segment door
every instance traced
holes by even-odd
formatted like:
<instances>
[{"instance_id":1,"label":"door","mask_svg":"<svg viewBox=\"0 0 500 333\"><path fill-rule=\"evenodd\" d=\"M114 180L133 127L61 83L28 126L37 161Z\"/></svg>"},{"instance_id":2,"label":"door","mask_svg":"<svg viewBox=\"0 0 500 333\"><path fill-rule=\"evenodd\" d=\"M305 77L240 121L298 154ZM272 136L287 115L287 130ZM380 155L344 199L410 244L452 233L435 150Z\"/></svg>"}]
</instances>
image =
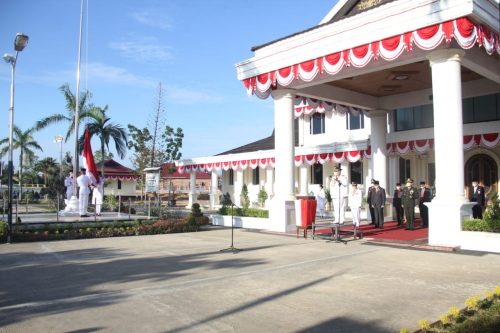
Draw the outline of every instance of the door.
<instances>
[{"instance_id":1,"label":"door","mask_svg":"<svg viewBox=\"0 0 500 333\"><path fill-rule=\"evenodd\" d=\"M468 190L471 185L472 180L474 179L478 180L479 184L485 187L485 191L487 196L492 193L497 191L498 179L498 167L496 163L492 158L487 155L483 154L473 155L466 163L465 168L465 183L468 196Z\"/></svg>"}]
</instances>

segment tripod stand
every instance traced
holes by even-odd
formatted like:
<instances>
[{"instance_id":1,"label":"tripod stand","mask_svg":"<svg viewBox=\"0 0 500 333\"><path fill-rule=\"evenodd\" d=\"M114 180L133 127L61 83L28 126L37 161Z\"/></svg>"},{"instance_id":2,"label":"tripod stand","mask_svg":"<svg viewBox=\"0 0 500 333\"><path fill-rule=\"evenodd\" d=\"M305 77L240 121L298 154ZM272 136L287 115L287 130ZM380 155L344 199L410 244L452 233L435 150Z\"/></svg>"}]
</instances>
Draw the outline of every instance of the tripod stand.
<instances>
[{"instance_id":1,"label":"tripod stand","mask_svg":"<svg viewBox=\"0 0 500 333\"><path fill-rule=\"evenodd\" d=\"M231 243L229 247L224 249L220 250L220 252L231 252L234 254L239 252L243 250L234 247L234 204L233 202L231 205Z\"/></svg>"}]
</instances>

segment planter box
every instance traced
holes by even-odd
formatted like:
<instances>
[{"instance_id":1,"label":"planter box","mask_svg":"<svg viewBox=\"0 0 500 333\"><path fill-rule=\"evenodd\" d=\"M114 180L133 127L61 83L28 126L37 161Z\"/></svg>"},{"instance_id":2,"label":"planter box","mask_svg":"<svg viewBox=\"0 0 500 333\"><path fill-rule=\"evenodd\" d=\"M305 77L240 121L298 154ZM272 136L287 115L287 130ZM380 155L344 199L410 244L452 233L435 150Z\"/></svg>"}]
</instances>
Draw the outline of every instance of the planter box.
<instances>
[{"instance_id":1,"label":"planter box","mask_svg":"<svg viewBox=\"0 0 500 333\"><path fill-rule=\"evenodd\" d=\"M500 253L500 233L481 232L471 231L461 231L461 244L460 242L461 249L468 250L491 252Z\"/></svg>"},{"instance_id":2,"label":"planter box","mask_svg":"<svg viewBox=\"0 0 500 333\"><path fill-rule=\"evenodd\" d=\"M234 216L234 227L250 229L270 230L270 223L269 218L243 217L239 216ZM232 220L232 216L213 214L215 215L210 215L210 219L213 225L231 227Z\"/></svg>"}]
</instances>

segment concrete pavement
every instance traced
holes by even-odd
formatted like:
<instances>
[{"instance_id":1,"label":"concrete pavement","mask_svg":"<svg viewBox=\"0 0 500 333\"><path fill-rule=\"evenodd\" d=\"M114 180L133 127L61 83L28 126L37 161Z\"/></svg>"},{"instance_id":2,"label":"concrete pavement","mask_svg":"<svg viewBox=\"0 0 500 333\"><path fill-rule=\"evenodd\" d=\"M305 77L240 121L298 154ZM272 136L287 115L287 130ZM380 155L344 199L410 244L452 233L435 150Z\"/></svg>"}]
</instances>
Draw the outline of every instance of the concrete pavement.
<instances>
[{"instance_id":1,"label":"concrete pavement","mask_svg":"<svg viewBox=\"0 0 500 333\"><path fill-rule=\"evenodd\" d=\"M461 307L468 296L484 293L500 283L500 255L466 252L451 253L424 251L379 246L356 240L344 245L323 240L299 239L235 229L235 246L245 250L236 254L218 252L230 244L230 229L217 229L204 232L164 235L0 245L0 328L0 332L304 332L398 332L401 327L416 328L419 319L435 320L451 306Z\"/></svg>"}]
</instances>

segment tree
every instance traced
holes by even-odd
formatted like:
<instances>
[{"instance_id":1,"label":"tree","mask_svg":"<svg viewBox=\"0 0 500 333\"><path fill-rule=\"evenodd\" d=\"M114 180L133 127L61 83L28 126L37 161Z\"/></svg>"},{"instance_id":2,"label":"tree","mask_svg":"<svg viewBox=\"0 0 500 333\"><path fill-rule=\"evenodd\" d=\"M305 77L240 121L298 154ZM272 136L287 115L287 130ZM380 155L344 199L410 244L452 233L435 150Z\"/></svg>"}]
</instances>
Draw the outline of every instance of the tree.
<instances>
[{"instance_id":1,"label":"tree","mask_svg":"<svg viewBox=\"0 0 500 333\"><path fill-rule=\"evenodd\" d=\"M127 151L127 145L128 143L126 130L121 125L115 124L110 122L110 118L106 114L108 108L107 104L104 108L94 107L88 112L88 117L91 121L86 125L91 139L94 135L98 137L100 141L100 148L101 156L105 156L105 149L109 150L109 143L111 139L114 141L116 151L122 160L125 156ZM83 132L79 140L80 151L83 151L84 138L85 134ZM104 163L101 163L101 172L104 177Z\"/></svg>"},{"instance_id":2,"label":"tree","mask_svg":"<svg viewBox=\"0 0 500 333\"><path fill-rule=\"evenodd\" d=\"M134 156L132 162L137 171L142 172L143 169L147 167L159 166L163 163L172 161L178 159L182 156L180 152L184 135L181 128L174 129L166 124L165 115L165 110L163 104L164 91L161 83L159 83L153 111L148 122L147 126L141 129L129 123L128 127L131 139L128 145L129 148L134 150Z\"/></svg>"},{"instance_id":3,"label":"tree","mask_svg":"<svg viewBox=\"0 0 500 333\"><path fill-rule=\"evenodd\" d=\"M161 82L158 85L157 91L158 95L155 102L155 108L149 123L148 122L148 126L151 130L152 137L150 151L150 167L152 167L156 164L157 165L163 161L162 154L163 143L159 139L158 141L160 129L164 123L163 116L165 112L163 105L163 99L164 91Z\"/></svg>"},{"instance_id":4,"label":"tree","mask_svg":"<svg viewBox=\"0 0 500 333\"><path fill-rule=\"evenodd\" d=\"M54 158L48 157L37 162L35 166L35 170L42 173L43 174L44 184L46 186L48 185L48 181L50 176L56 176L58 172L58 164Z\"/></svg>"},{"instance_id":5,"label":"tree","mask_svg":"<svg viewBox=\"0 0 500 333\"><path fill-rule=\"evenodd\" d=\"M35 156L34 152L35 148L37 150L43 151L39 144L34 140L33 135L36 129L35 128L31 128L23 132L18 126L14 126L13 131L13 150L20 149L19 162L19 177L20 195L22 192L22 184L23 162L28 161ZM0 141L0 146L7 145L0 150L4 153L8 151L9 147L8 146L9 138L5 138Z\"/></svg>"},{"instance_id":6,"label":"tree","mask_svg":"<svg viewBox=\"0 0 500 333\"><path fill-rule=\"evenodd\" d=\"M105 152L104 159L101 152L99 150L94 153L94 157L95 163L100 163L98 162L109 160L114 158L114 155L110 152Z\"/></svg>"},{"instance_id":7,"label":"tree","mask_svg":"<svg viewBox=\"0 0 500 333\"><path fill-rule=\"evenodd\" d=\"M67 142L69 138L74 132L74 128L76 109L76 97L70 89L68 83L62 85L59 89L62 93L66 101L66 108L67 114L57 113L42 119L36 122L35 126L36 130L40 130L45 128L51 125L56 123L65 122L70 123L65 137L65 142ZM79 119L80 123L84 119L89 117L89 111L92 107L88 105L88 103L92 95L89 91L85 91L80 94L78 103L79 105Z\"/></svg>"}]
</instances>

